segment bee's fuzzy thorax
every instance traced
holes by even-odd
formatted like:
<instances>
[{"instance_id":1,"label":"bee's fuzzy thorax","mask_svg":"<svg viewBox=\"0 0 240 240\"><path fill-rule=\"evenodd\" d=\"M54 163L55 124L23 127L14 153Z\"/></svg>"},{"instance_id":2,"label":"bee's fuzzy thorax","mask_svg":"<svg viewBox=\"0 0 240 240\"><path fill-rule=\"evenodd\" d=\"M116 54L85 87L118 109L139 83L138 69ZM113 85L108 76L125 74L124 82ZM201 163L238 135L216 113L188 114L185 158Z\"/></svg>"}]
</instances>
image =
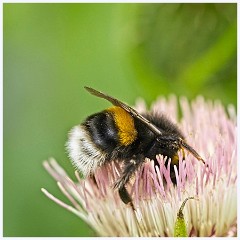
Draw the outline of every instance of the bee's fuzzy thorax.
<instances>
[{"instance_id":1,"label":"bee's fuzzy thorax","mask_svg":"<svg viewBox=\"0 0 240 240\"><path fill-rule=\"evenodd\" d=\"M115 107L108 108L107 111L108 112L113 116L114 120L115 123L118 130L118 135L120 144L126 146L130 145L131 144L136 140L137 136L137 131L134 124L134 120L132 116L130 114L120 107L114 106Z\"/></svg>"}]
</instances>

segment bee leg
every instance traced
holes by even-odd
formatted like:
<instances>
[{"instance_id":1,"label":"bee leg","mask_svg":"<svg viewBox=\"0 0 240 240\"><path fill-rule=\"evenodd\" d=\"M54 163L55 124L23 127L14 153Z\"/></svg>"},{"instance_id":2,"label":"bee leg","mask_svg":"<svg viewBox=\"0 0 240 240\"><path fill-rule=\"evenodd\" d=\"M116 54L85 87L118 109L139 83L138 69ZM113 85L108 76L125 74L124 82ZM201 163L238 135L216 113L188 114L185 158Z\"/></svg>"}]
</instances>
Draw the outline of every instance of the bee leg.
<instances>
[{"instance_id":1,"label":"bee leg","mask_svg":"<svg viewBox=\"0 0 240 240\"><path fill-rule=\"evenodd\" d=\"M173 184L174 185L178 184L177 183L177 181L175 173L174 166L176 166L179 173L179 161L175 161L175 163L171 162L170 167L170 177ZM170 159L169 156L167 160L165 163L165 167L168 168L168 163Z\"/></svg>"},{"instance_id":2,"label":"bee leg","mask_svg":"<svg viewBox=\"0 0 240 240\"><path fill-rule=\"evenodd\" d=\"M185 153L184 148L181 148L182 153L183 157L183 159L181 160L185 160Z\"/></svg>"},{"instance_id":3,"label":"bee leg","mask_svg":"<svg viewBox=\"0 0 240 240\"><path fill-rule=\"evenodd\" d=\"M132 199L127 190L125 186L124 186L118 190L119 194L119 195L121 199L126 205L130 205L133 210L135 211L136 210L133 204Z\"/></svg>"},{"instance_id":4,"label":"bee leg","mask_svg":"<svg viewBox=\"0 0 240 240\"><path fill-rule=\"evenodd\" d=\"M115 182L114 187L116 189L118 189L120 198L125 204L129 204L130 203L133 207L131 197L127 191L126 187L125 186L128 182L130 178L135 172L143 162L141 159L138 159L138 161L131 159L125 166L123 172L120 178Z\"/></svg>"},{"instance_id":5,"label":"bee leg","mask_svg":"<svg viewBox=\"0 0 240 240\"><path fill-rule=\"evenodd\" d=\"M179 164L178 163L176 164L170 164L170 177L173 184L176 185L177 183L177 181L175 173L174 166L176 166L179 173Z\"/></svg>"},{"instance_id":6,"label":"bee leg","mask_svg":"<svg viewBox=\"0 0 240 240\"><path fill-rule=\"evenodd\" d=\"M128 204L132 202L132 199L127 190L125 186L122 187L118 190L119 194L120 197L122 201L126 204Z\"/></svg>"},{"instance_id":7,"label":"bee leg","mask_svg":"<svg viewBox=\"0 0 240 240\"><path fill-rule=\"evenodd\" d=\"M119 179L115 182L114 187L116 189L120 189L125 186L125 185L129 180L130 178L134 173L140 165L143 162L141 161L131 160L126 164L125 164L122 174Z\"/></svg>"}]
</instances>

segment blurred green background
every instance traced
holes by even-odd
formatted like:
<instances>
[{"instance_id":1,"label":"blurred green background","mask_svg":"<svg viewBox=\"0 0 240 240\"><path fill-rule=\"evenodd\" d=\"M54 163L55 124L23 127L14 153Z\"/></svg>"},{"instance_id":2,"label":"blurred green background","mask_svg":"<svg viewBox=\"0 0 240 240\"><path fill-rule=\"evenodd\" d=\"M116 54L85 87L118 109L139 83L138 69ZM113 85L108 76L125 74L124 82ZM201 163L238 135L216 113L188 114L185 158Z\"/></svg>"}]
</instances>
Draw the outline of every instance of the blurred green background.
<instances>
[{"instance_id":1,"label":"blurred green background","mask_svg":"<svg viewBox=\"0 0 240 240\"><path fill-rule=\"evenodd\" d=\"M44 187L61 199L67 202L58 189L55 183L42 167L42 161L53 155L72 177L73 170L64 148L68 130L92 113L99 111L110 105L106 102L91 96L83 89L84 85L91 86L132 104L138 96L142 96L148 104L159 95L173 93L186 96L191 99L200 94L211 99L219 99L226 105L230 103L237 104L237 4L61 4L9 4L5 3L3 7L4 33L4 162L3 174L4 194L3 198L4 208L4 236L95 236L94 232L81 220L45 197L39 189Z\"/></svg>"}]
</instances>

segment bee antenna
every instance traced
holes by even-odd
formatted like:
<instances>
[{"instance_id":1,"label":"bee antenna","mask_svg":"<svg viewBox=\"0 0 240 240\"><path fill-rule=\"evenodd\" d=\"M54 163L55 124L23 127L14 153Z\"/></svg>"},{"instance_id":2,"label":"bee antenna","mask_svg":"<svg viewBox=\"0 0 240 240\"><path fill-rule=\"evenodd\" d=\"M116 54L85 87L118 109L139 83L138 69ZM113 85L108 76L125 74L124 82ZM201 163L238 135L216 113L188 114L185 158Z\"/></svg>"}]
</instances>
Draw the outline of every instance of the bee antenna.
<instances>
[{"instance_id":1,"label":"bee antenna","mask_svg":"<svg viewBox=\"0 0 240 240\"><path fill-rule=\"evenodd\" d=\"M205 165L205 162L201 156L189 145L184 141L185 140L180 139L180 142L182 146L183 147L188 151L195 157L200 161L202 161Z\"/></svg>"}]
</instances>

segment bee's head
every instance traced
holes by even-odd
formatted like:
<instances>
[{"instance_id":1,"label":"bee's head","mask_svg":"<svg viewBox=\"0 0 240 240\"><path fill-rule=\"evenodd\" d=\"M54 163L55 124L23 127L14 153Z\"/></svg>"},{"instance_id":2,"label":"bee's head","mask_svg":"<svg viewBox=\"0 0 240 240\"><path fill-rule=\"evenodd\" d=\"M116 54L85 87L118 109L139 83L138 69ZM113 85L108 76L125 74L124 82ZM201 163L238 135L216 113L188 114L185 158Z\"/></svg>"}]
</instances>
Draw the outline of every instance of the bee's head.
<instances>
[{"instance_id":1,"label":"bee's head","mask_svg":"<svg viewBox=\"0 0 240 240\"><path fill-rule=\"evenodd\" d=\"M180 142L178 137L172 134L168 134L164 135L161 135L156 138L158 139L156 139L159 145L159 147L164 148L170 150L177 151L179 150L181 146L181 142Z\"/></svg>"},{"instance_id":2,"label":"bee's head","mask_svg":"<svg viewBox=\"0 0 240 240\"><path fill-rule=\"evenodd\" d=\"M191 146L187 144L185 140L178 136L174 134L170 134L166 135L161 135L156 138L157 141L160 149L164 149L164 151L163 155L170 157L172 159L172 163L175 164L179 161L178 151L182 150L183 154L183 158L185 158L185 156L184 149L191 153L192 155L205 164L205 162L201 157Z\"/></svg>"},{"instance_id":3,"label":"bee's head","mask_svg":"<svg viewBox=\"0 0 240 240\"><path fill-rule=\"evenodd\" d=\"M173 134L164 134L162 135L161 135L156 138L157 142L158 149L159 149L161 154L168 157L172 159L172 164L177 164L179 160L178 153L179 150L181 150L181 142L179 141L179 137Z\"/></svg>"}]
</instances>

